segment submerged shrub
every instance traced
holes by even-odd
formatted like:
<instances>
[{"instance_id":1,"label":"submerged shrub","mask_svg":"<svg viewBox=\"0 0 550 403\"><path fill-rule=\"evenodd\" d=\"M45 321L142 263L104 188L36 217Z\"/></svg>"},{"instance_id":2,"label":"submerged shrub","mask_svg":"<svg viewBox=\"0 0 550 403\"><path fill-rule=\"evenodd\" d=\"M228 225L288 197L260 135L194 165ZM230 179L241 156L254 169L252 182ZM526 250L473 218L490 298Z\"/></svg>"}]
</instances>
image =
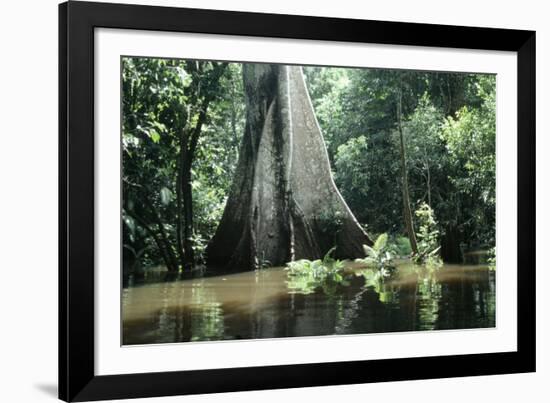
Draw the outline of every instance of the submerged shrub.
<instances>
[{"instance_id":1,"label":"submerged shrub","mask_svg":"<svg viewBox=\"0 0 550 403\"><path fill-rule=\"evenodd\" d=\"M307 259L303 259L288 263L286 268L288 276L287 284L290 290L304 294L309 294L314 292L317 288L322 287L325 292L329 294L334 292L337 285L349 285L344 276L344 263L340 260L334 259L331 255L336 248L334 247L327 252L323 258L312 261Z\"/></svg>"},{"instance_id":2,"label":"submerged shrub","mask_svg":"<svg viewBox=\"0 0 550 403\"><path fill-rule=\"evenodd\" d=\"M441 247L439 244L439 232L437 222L433 211L427 203L422 203L420 207L414 212L419 222L419 231L416 235L418 243L418 253L413 256L413 261L417 264L421 264L428 265L432 268L438 268L443 265L441 259L439 256L439 251Z\"/></svg>"},{"instance_id":3,"label":"submerged shrub","mask_svg":"<svg viewBox=\"0 0 550 403\"><path fill-rule=\"evenodd\" d=\"M397 236L395 239L395 245L396 253L400 256L407 256L411 255L412 251L412 250L409 238L404 236Z\"/></svg>"},{"instance_id":4,"label":"submerged shrub","mask_svg":"<svg viewBox=\"0 0 550 403\"><path fill-rule=\"evenodd\" d=\"M425 258L423 263L426 268L430 271L434 271L439 269L443 266L443 262L441 258L439 256L435 255L430 255Z\"/></svg>"},{"instance_id":5,"label":"submerged shrub","mask_svg":"<svg viewBox=\"0 0 550 403\"><path fill-rule=\"evenodd\" d=\"M488 260L487 258L488 268L491 270L496 270L496 247L492 247L488 252Z\"/></svg>"},{"instance_id":6,"label":"submerged shrub","mask_svg":"<svg viewBox=\"0 0 550 403\"><path fill-rule=\"evenodd\" d=\"M397 295L394 285L390 282L385 281L388 277L382 270L378 270L374 268L367 268L355 272L355 276L360 276L364 278L365 283L363 287L367 289L372 288L378 295L379 301L383 303L390 303L395 302Z\"/></svg>"},{"instance_id":7,"label":"submerged shrub","mask_svg":"<svg viewBox=\"0 0 550 403\"><path fill-rule=\"evenodd\" d=\"M376 268L384 276L389 276L395 269L393 262L394 256L394 247L388 243L388 233L380 234L372 247L365 245L363 247L366 257L364 258L356 259L355 261L371 268Z\"/></svg>"}]
</instances>

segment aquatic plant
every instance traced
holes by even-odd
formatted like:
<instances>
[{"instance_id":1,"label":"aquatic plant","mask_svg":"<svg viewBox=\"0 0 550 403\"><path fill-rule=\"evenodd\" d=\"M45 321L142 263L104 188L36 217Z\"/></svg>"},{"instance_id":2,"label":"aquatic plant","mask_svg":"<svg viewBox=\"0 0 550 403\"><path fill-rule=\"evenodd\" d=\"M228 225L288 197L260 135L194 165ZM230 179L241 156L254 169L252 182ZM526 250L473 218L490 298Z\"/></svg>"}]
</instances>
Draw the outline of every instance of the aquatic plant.
<instances>
[{"instance_id":1,"label":"aquatic plant","mask_svg":"<svg viewBox=\"0 0 550 403\"><path fill-rule=\"evenodd\" d=\"M427 203L422 203L420 207L414 212L419 222L419 231L416 235L418 242L418 252L411 257L415 263L429 266L433 269L438 268L442 266L442 262L439 256L439 252L441 247L439 244L439 234L438 225L433 211Z\"/></svg>"},{"instance_id":2,"label":"aquatic plant","mask_svg":"<svg viewBox=\"0 0 550 403\"><path fill-rule=\"evenodd\" d=\"M393 262L395 251L394 253L395 247L388 243L388 233L384 233L379 235L372 247L365 245L363 247L366 257L357 259L355 261L371 268L376 268L384 276L390 276L395 269Z\"/></svg>"},{"instance_id":3,"label":"aquatic plant","mask_svg":"<svg viewBox=\"0 0 550 403\"><path fill-rule=\"evenodd\" d=\"M287 281L288 288L295 292L306 294L313 293L317 288L322 287L328 294L334 291L334 285L348 285L344 275L344 264L341 260L335 259L330 255L337 249L333 246L325 255L322 259L313 260L303 259L287 263L286 268L288 280Z\"/></svg>"},{"instance_id":4,"label":"aquatic plant","mask_svg":"<svg viewBox=\"0 0 550 403\"><path fill-rule=\"evenodd\" d=\"M496 270L496 246L488 250L488 259L487 257L488 268L491 270Z\"/></svg>"},{"instance_id":5,"label":"aquatic plant","mask_svg":"<svg viewBox=\"0 0 550 403\"><path fill-rule=\"evenodd\" d=\"M420 303L418 307L418 314L421 330L433 330L436 328L436 324L441 307L440 302L443 290L442 285L438 280L435 271L429 269L425 267L417 266L418 279L416 297Z\"/></svg>"},{"instance_id":6,"label":"aquatic plant","mask_svg":"<svg viewBox=\"0 0 550 403\"><path fill-rule=\"evenodd\" d=\"M394 238L395 250L398 256L410 256L412 252L410 241L407 237L401 236L397 236Z\"/></svg>"},{"instance_id":7,"label":"aquatic plant","mask_svg":"<svg viewBox=\"0 0 550 403\"><path fill-rule=\"evenodd\" d=\"M427 256L424 260L423 264L426 268L426 269L430 271L434 271L439 270L442 266L443 268L443 260L437 255L437 251L436 250L435 254L431 254Z\"/></svg>"},{"instance_id":8,"label":"aquatic plant","mask_svg":"<svg viewBox=\"0 0 550 403\"><path fill-rule=\"evenodd\" d=\"M362 289L372 288L378 295L378 299L383 303L390 303L395 302L397 295L395 288L391 283L391 281L387 282L389 275L383 270L379 270L375 268L368 268L355 271L355 275L363 277L365 282Z\"/></svg>"}]
</instances>

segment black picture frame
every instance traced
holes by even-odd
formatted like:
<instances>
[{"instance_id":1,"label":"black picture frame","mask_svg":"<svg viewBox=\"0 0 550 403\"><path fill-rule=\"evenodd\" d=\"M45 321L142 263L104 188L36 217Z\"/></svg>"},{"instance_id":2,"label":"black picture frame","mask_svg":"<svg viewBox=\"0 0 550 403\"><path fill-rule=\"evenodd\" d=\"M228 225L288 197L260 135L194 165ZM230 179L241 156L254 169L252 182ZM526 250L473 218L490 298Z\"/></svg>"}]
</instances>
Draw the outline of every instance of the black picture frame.
<instances>
[{"instance_id":1,"label":"black picture frame","mask_svg":"<svg viewBox=\"0 0 550 403\"><path fill-rule=\"evenodd\" d=\"M66 401L82 401L329 385L528 372L535 372L535 32L506 29L467 27L237 12L70 1L59 5L59 398ZM509 51L517 52L517 154L518 158L517 219L517 302L517 352L323 363L96 376L94 370L94 29L99 27L125 29L199 33L403 45Z\"/></svg>"}]
</instances>

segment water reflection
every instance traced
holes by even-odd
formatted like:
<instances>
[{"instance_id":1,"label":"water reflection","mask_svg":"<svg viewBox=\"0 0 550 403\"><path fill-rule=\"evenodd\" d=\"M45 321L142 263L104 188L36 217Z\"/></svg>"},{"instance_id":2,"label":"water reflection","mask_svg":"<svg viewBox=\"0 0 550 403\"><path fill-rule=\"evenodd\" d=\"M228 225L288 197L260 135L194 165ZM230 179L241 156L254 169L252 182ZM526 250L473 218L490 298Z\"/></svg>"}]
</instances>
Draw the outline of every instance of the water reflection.
<instances>
[{"instance_id":1,"label":"water reflection","mask_svg":"<svg viewBox=\"0 0 550 403\"><path fill-rule=\"evenodd\" d=\"M166 274L148 273L146 278L128 280L123 291L123 344L133 344L282 337L446 329L484 328L495 326L495 272L480 266L446 265L438 271L429 271L409 265L401 265L396 276L388 279L376 279L374 275L351 268L355 275L347 277L345 283L325 285L308 284L303 294L289 282L284 268L273 268L224 276L183 279L166 278Z\"/></svg>"}]
</instances>

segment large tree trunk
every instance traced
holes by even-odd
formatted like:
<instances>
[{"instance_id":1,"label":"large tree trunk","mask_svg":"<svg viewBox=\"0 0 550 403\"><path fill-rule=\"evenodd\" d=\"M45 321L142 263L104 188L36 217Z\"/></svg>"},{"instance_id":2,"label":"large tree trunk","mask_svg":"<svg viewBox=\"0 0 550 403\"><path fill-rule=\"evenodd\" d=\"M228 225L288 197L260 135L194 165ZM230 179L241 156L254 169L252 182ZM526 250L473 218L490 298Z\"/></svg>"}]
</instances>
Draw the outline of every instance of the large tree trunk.
<instances>
[{"instance_id":1,"label":"large tree trunk","mask_svg":"<svg viewBox=\"0 0 550 403\"><path fill-rule=\"evenodd\" d=\"M327 152L305 84L301 68L277 65L257 65L243 65L243 76L247 109L246 124L237 167L224 213L215 235L207 249L207 263L211 265L234 271L249 270L266 265L280 265L292 260L303 258L319 258L333 246L337 247L335 255L341 258L353 258L363 256L362 244L373 244L360 226L339 193L333 181Z\"/></svg>"}]
</instances>

